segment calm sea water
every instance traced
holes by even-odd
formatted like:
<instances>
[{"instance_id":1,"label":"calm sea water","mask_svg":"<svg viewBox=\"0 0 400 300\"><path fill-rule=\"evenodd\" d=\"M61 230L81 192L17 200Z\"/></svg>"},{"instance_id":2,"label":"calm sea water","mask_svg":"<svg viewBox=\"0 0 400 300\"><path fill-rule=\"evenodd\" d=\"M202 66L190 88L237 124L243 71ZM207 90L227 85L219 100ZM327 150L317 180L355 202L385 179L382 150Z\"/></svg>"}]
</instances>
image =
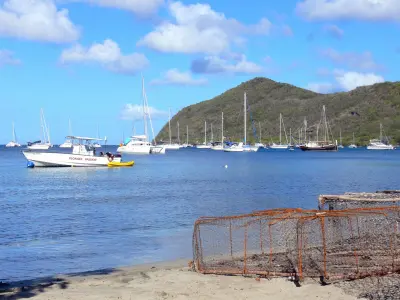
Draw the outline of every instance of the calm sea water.
<instances>
[{"instance_id":1,"label":"calm sea water","mask_svg":"<svg viewBox=\"0 0 400 300\"><path fill-rule=\"evenodd\" d=\"M274 151L270 150L257 153L226 153L217 151L189 149L169 152L162 156L142 156L132 157L137 164L131 168L45 168L27 169L25 160L19 149L6 149L2 147L0 151L0 281L8 281L136 264L191 257L191 236L193 223L199 216L215 216L244 213L268 208L289 207L316 208L317 196L322 193L341 193L347 191L370 191L399 188L400 151L376 152L364 150L347 150L331 153Z\"/></svg>"}]
</instances>

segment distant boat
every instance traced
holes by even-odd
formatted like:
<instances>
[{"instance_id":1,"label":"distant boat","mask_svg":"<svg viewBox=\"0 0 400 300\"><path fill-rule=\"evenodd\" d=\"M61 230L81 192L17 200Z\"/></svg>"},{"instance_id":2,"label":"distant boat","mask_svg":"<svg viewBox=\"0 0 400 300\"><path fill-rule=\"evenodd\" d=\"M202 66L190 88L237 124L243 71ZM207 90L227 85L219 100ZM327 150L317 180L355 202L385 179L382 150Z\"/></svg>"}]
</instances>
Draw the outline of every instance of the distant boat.
<instances>
[{"instance_id":1,"label":"distant boat","mask_svg":"<svg viewBox=\"0 0 400 300\"><path fill-rule=\"evenodd\" d=\"M381 123L380 124L380 139L372 139L367 147L368 150L394 150L394 146L390 144L385 143L385 142L383 139L383 127ZM386 136L386 141L388 140Z\"/></svg>"},{"instance_id":2,"label":"distant boat","mask_svg":"<svg viewBox=\"0 0 400 300\"><path fill-rule=\"evenodd\" d=\"M193 145L191 144L189 144L189 137L188 124L186 127L186 144L185 142L182 146L182 148L193 148Z\"/></svg>"},{"instance_id":3,"label":"distant boat","mask_svg":"<svg viewBox=\"0 0 400 300\"><path fill-rule=\"evenodd\" d=\"M97 142L96 141L93 145L94 148L101 148L101 145ZM97 124L97 139L100 140L99 135L99 127Z\"/></svg>"},{"instance_id":4,"label":"distant boat","mask_svg":"<svg viewBox=\"0 0 400 300\"><path fill-rule=\"evenodd\" d=\"M326 112L325 105L323 105L322 115L321 119L320 124L322 123L323 127L322 126L323 132L323 140L319 140L319 136L318 133L319 129L319 125L318 124L317 130L317 134L316 141L310 141L300 146L300 149L304 151L337 151L338 149L337 143L333 143L330 139L331 133L331 131L328 124L326 116Z\"/></svg>"},{"instance_id":5,"label":"distant boat","mask_svg":"<svg viewBox=\"0 0 400 300\"><path fill-rule=\"evenodd\" d=\"M353 149L357 148L357 146L355 142L354 131L353 133L353 137L352 144L351 144L347 147Z\"/></svg>"},{"instance_id":6,"label":"distant boat","mask_svg":"<svg viewBox=\"0 0 400 300\"><path fill-rule=\"evenodd\" d=\"M344 147L342 143L342 139L341 130L340 128L340 142L338 146L336 147L343 149Z\"/></svg>"},{"instance_id":7,"label":"distant boat","mask_svg":"<svg viewBox=\"0 0 400 300\"><path fill-rule=\"evenodd\" d=\"M164 146L166 150L178 150L182 147L179 144L175 143L174 144L172 143L171 128L171 109L169 109L169 118L168 122L169 128L169 144L163 144L163 148Z\"/></svg>"},{"instance_id":8,"label":"distant boat","mask_svg":"<svg viewBox=\"0 0 400 300\"><path fill-rule=\"evenodd\" d=\"M205 120L204 139L204 143L202 144L198 144L197 143L196 148L201 149L209 149L211 148L211 144L207 144L207 123Z\"/></svg>"},{"instance_id":9,"label":"distant boat","mask_svg":"<svg viewBox=\"0 0 400 300\"><path fill-rule=\"evenodd\" d=\"M11 142L7 143L5 147L11 148L12 147L20 147L21 145L17 142L17 138L16 138L14 122L12 124L12 133L13 137L12 141L9 141Z\"/></svg>"},{"instance_id":10,"label":"distant boat","mask_svg":"<svg viewBox=\"0 0 400 300\"><path fill-rule=\"evenodd\" d=\"M279 118L280 126L279 143L279 144L272 143L269 148L272 149L288 149L289 147L287 139L287 136L286 139L286 144L282 144L282 124L285 132L285 137L286 135L286 133L283 121L282 115L280 112L280 120Z\"/></svg>"},{"instance_id":11,"label":"distant boat","mask_svg":"<svg viewBox=\"0 0 400 300\"><path fill-rule=\"evenodd\" d=\"M28 142L28 144L27 148L33 150L46 150L53 146L52 145L50 141L50 136L49 129L45 120L43 109L41 109L41 123L42 135L42 139L38 141L32 142Z\"/></svg>"},{"instance_id":12,"label":"distant boat","mask_svg":"<svg viewBox=\"0 0 400 300\"><path fill-rule=\"evenodd\" d=\"M71 139L67 139L63 144L59 145L60 148L72 148L73 144ZM71 122L69 119L69 136L72 136Z\"/></svg>"},{"instance_id":13,"label":"distant boat","mask_svg":"<svg viewBox=\"0 0 400 300\"><path fill-rule=\"evenodd\" d=\"M214 150L220 150L218 151L224 150L224 132L223 128L224 122L223 111L221 114L221 142L212 143L212 145L211 149Z\"/></svg>"}]
</instances>

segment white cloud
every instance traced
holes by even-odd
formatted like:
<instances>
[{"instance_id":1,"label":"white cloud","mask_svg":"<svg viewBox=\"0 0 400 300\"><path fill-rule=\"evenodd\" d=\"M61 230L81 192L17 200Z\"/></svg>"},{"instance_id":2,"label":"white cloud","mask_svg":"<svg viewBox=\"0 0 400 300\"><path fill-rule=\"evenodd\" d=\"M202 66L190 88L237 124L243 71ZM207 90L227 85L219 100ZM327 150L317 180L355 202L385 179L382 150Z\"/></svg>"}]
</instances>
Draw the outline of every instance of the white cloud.
<instances>
[{"instance_id":1,"label":"white cloud","mask_svg":"<svg viewBox=\"0 0 400 300\"><path fill-rule=\"evenodd\" d=\"M5 0L2 6L0 3L0 36L11 37L30 40L59 43L65 43L74 41L78 39L80 34L78 29L69 18L68 10L64 9L58 10L53 0Z\"/></svg>"},{"instance_id":2,"label":"white cloud","mask_svg":"<svg viewBox=\"0 0 400 300\"><path fill-rule=\"evenodd\" d=\"M95 63L99 64L112 72L129 74L133 74L145 68L149 63L146 57L142 54L138 53L134 53L126 55L122 54L121 50L116 42L109 39L105 39L104 43L94 43L89 47L85 47L79 44L67 49L62 52L60 60L62 64L75 63Z\"/></svg>"},{"instance_id":3,"label":"white cloud","mask_svg":"<svg viewBox=\"0 0 400 300\"><path fill-rule=\"evenodd\" d=\"M336 64L343 65L349 68L363 71L372 70L379 70L384 67L375 62L372 53L367 51L362 53L350 52L344 52L342 53L330 48L320 51L322 56L328 59Z\"/></svg>"},{"instance_id":4,"label":"white cloud","mask_svg":"<svg viewBox=\"0 0 400 300\"><path fill-rule=\"evenodd\" d=\"M343 37L344 31L336 25L328 25L324 27L324 31L330 35L331 36L337 39L341 39Z\"/></svg>"},{"instance_id":5,"label":"white cloud","mask_svg":"<svg viewBox=\"0 0 400 300\"><path fill-rule=\"evenodd\" d=\"M297 4L297 13L310 20L322 20L345 19L374 20L375 21L387 21L392 20L396 21L400 20L400 0L303 0Z\"/></svg>"},{"instance_id":6,"label":"white cloud","mask_svg":"<svg viewBox=\"0 0 400 300\"><path fill-rule=\"evenodd\" d=\"M356 87L375 84L376 83L384 82L384 78L382 76L371 73L370 73L347 72L343 74L336 77L336 80L340 86L341 87L345 90L347 91L355 89Z\"/></svg>"},{"instance_id":7,"label":"white cloud","mask_svg":"<svg viewBox=\"0 0 400 300\"><path fill-rule=\"evenodd\" d=\"M263 71L262 67L252 62L248 61L245 55L241 55L239 60L237 57L235 60L231 61L222 57L214 56L209 56L199 59L194 60L191 65L191 69L193 73L223 73L246 74L252 74L259 73Z\"/></svg>"},{"instance_id":8,"label":"white cloud","mask_svg":"<svg viewBox=\"0 0 400 300\"><path fill-rule=\"evenodd\" d=\"M232 43L241 44L245 41L243 35L250 34L265 35L269 33L272 25L269 20L263 18L258 24L252 25L245 25L232 18L228 18L222 13L217 12L211 9L210 5L206 4L199 4L185 5L180 2L170 2L168 6L168 10L175 22L165 22L155 28L155 30L149 33L140 40L137 44L140 46L145 46L162 52L185 53L196 53L219 54L223 52L228 51Z\"/></svg>"},{"instance_id":9,"label":"white cloud","mask_svg":"<svg viewBox=\"0 0 400 300\"><path fill-rule=\"evenodd\" d=\"M130 11L138 15L149 15L156 12L160 6L164 5L164 0L65 0L62 2L81 2L88 3L99 6L120 9Z\"/></svg>"},{"instance_id":10,"label":"white cloud","mask_svg":"<svg viewBox=\"0 0 400 300\"><path fill-rule=\"evenodd\" d=\"M179 72L179 70L175 69L170 69L165 73L161 79L156 79L151 82L151 84L156 85L204 85L208 83L207 79L205 78L194 79L189 72Z\"/></svg>"},{"instance_id":11,"label":"white cloud","mask_svg":"<svg viewBox=\"0 0 400 300\"><path fill-rule=\"evenodd\" d=\"M0 67L4 66L5 65L17 65L21 64L21 61L19 59L15 58L13 52L4 49L0 49Z\"/></svg>"},{"instance_id":12,"label":"white cloud","mask_svg":"<svg viewBox=\"0 0 400 300\"><path fill-rule=\"evenodd\" d=\"M122 109L120 113L120 118L123 120L142 120L143 118L143 107L142 105L132 104L126 104ZM168 112L156 109L156 108L148 106L148 112L150 113L152 120L160 119L164 119L168 116Z\"/></svg>"},{"instance_id":13,"label":"white cloud","mask_svg":"<svg viewBox=\"0 0 400 300\"><path fill-rule=\"evenodd\" d=\"M328 93L332 92L334 88L334 84L327 82L321 82L319 83L309 83L306 88L307 89L313 91L317 93Z\"/></svg>"}]
</instances>

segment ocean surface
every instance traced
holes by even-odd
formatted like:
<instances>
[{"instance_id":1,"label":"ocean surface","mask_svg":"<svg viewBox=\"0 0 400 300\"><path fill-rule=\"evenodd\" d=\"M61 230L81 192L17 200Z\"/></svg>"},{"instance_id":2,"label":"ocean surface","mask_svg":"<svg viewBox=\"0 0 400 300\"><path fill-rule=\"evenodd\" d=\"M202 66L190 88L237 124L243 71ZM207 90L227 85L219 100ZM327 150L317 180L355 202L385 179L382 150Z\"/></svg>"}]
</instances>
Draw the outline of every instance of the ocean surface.
<instances>
[{"instance_id":1,"label":"ocean surface","mask_svg":"<svg viewBox=\"0 0 400 300\"><path fill-rule=\"evenodd\" d=\"M137 156L124 156L125 160L134 159L136 164L131 168L42 168L28 169L20 149L7 149L0 145L0 281L10 281L54 275L184 258L190 259L192 255L191 240L193 222L200 216L215 216L237 214L270 208L289 207L316 208L318 194L339 193L350 191L375 191L379 189L399 189L400 151L368 151L364 149L347 149L337 152L327 153L269 150L256 153L227 153L209 150L185 149L169 152L165 155Z\"/></svg>"}]
</instances>

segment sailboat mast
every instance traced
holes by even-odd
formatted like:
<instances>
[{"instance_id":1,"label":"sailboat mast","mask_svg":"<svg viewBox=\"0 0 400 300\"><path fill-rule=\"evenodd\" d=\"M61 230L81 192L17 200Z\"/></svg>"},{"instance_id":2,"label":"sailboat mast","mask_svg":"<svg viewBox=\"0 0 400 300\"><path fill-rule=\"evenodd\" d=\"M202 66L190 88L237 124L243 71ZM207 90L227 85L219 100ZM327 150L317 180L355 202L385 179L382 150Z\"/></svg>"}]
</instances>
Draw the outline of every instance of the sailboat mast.
<instances>
[{"instance_id":1,"label":"sailboat mast","mask_svg":"<svg viewBox=\"0 0 400 300\"><path fill-rule=\"evenodd\" d=\"M223 124L224 126L224 121L223 112L222 112L221 129L221 145L223 148L224 138L224 134L223 131L224 133L224 128Z\"/></svg>"},{"instance_id":2,"label":"sailboat mast","mask_svg":"<svg viewBox=\"0 0 400 300\"><path fill-rule=\"evenodd\" d=\"M262 134L261 129L261 125L259 121L259 132L260 130L259 143L261 144L262 139L261 134Z\"/></svg>"},{"instance_id":3,"label":"sailboat mast","mask_svg":"<svg viewBox=\"0 0 400 300\"><path fill-rule=\"evenodd\" d=\"M380 139L381 143L383 140L382 127L382 123L380 123Z\"/></svg>"},{"instance_id":4,"label":"sailboat mast","mask_svg":"<svg viewBox=\"0 0 400 300\"><path fill-rule=\"evenodd\" d=\"M281 145L281 134L282 120L282 115L280 112L280 134L279 141L279 145Z\"/></svg>"},{"instance_id":5,"label":"sailboat mast","mask_svg":"<svg viewBox=\"0 0 400 300\"><path fill-rule=\"evenodd\" d=\"M205 134L204 145L208 144L207 143L207 133L206 135L207 131L207 127L206 124L207 124L205 120Z\"/></svg>"},{"instance_id":6,"label":"sailboat mast","mask_svg":"<svg viewBox=\"0 0 400 300\"><path fill-rule=\"evenodd\" d=\"M147 111L146 102L144 86L144 78L142 75L142 88L143 112L143 120L144 130L144 134L146 137L146 138L147 143L149 139L148 136L147 118Z\"/></svg>"},{"instance_id":7,"label":"sailboat mast","mask_svg":"<svg viewBox=\"0 0 400 300\"><path fill-rule=\"evenodd\" d=\"M327 136L328 132L328 128L326 116L326 112L325 105L323 105L323 112L324 128L324 140L325 142L328 141L328 137Z\"/></svg>"},{"instance_id":8,"label":"sailboat mast","mask_svg":"<svg viewBox=\"0 0 400 300\"><path fill-rule=\"evenodd\" d=\"M246 128L247 130L246 125L246 116L247 112L246 107L247 97L245 92L244 94L244 142L245 146L247 143Z\"/></svg>"},{"instance_id":9,"label":"sailboat mast","mask_svg":"<svg viewBox=\"0 0 400 300\"><path fill-rule=\"evenodd\" d=\"M355 141L354 132L353 133L353 143L355 146Z\"/></svg>"},{"instance_id":10,"label":"sailboat mast","mask_svg":"<svg viewBox=\"0 0 400 300\"><path fill-rule=\"evenodd\" d=\"M307 120L305 116L304 121L304 141L306 144L307 140Z\"/></svg>"},{"instance_id":11,"label":"sailboat mast","mask_svg":"<svg viewBox=\"0 0 400 300\"><path fill-rule=\"evenodd\" d=\"M289 129L290 133L290 145L292 145L292 137L291 128Z\"/></svg>"},{"instance_id":12,"label":"sailboat mast","mask_svg":"<svg viewBox=\"0 0 400 300\"><path fill-rule=\"evenodd\" d=\"M172 144L171 133L171 123L170 125L171 117L171 110L169 107L169 138L170 144Z\"/></svg>"},{"instance_id":13,"label":"sailboat mast","mask_svg":"<svg viewBox=\"0 0 400 300\"><path fill-rule=\"evenodd\" d=\"M186 142L187 146L189 144L188 141L188 124L186 127L186 135L187 137Z\"/></svg>"},{"instance_id":14,"label":"sailboat mast","mask_svg":"<svg viewBox=\"0 0 400 300\"><path fill-rule=\"evenodd\" d=\"M211 122L211 142L213 142L213 125Z\"/></svg>"},{"instance_id":15,"label":"sailboat mast","mask_svg":"<svg viewBox=\"0 0 400 300\"><path fill-rule=\"evenodd\" d=\"M178 143L180 146L180 132L179 121L177 123L177 127L178 139Z\"/></svg>"},{"instance_id":16,"label":"sailboat mast","mask_svg":"<svg viewBox=\"0 0 400 300\"><path fill-rule=\"evenodd\" d=\"M340 131L340 145L342 145L342 141L341 128Z\"/></svg>"}]
</instances>

